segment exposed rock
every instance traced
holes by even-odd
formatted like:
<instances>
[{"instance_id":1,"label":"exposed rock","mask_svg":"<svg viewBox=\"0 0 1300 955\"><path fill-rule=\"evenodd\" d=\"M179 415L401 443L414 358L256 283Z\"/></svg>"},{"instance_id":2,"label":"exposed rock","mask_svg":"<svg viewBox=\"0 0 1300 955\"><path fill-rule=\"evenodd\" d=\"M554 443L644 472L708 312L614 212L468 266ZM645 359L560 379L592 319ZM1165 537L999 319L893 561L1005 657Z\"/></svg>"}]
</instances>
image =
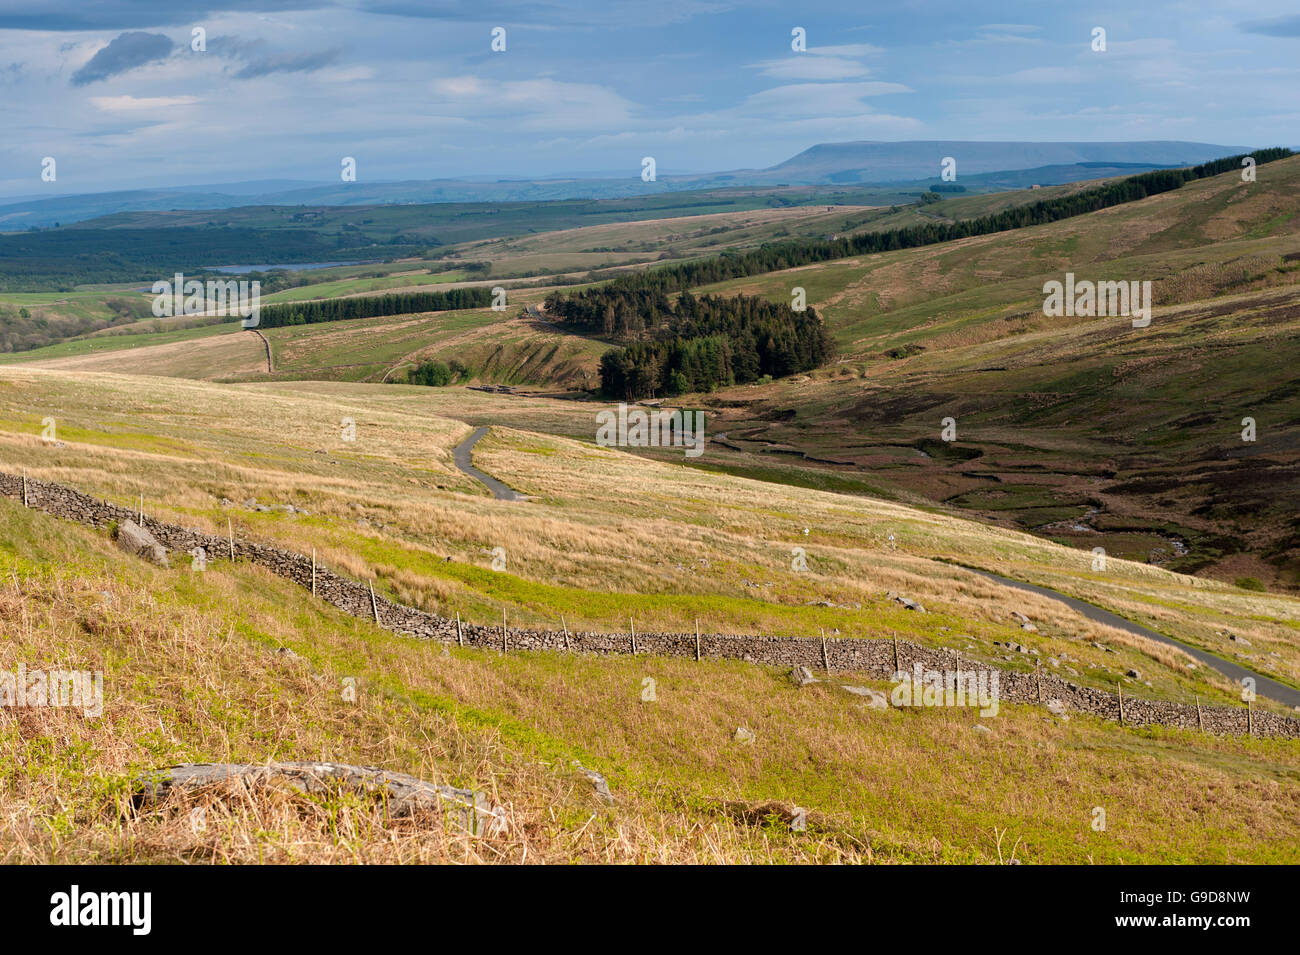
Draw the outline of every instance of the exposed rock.
<instances>
[{"instance_id":1,"label":"exposed rock","mask_svg":"<svg viewBox=\"0 0 1300 955\"><path fill-rule=\"evenodd\" d=\"M868 698L868 705L873 709L887 709L889 705L887 697L883 692L867 687L847 685L840 685L843 689L853 694L863 696Z\"/></svg>"},{"instance_id":2,"label":"exposed rock","mask_svg":"<svg viewBox=\"0 0 1300 955\"><path fill-rule=\"evenodd\" d=\"M587 769L575 760L574 764L587 778L592 784L598 798L607 805L612 805L614 800L606 779L598 772Z\"/></svg>"},{"instance_id":3,"label":"exposed rock","mask_svg":"<svg viewBox=\"0 0 1300 955\"><path fill-rule=\"evenodd\" d=\"M812 674L808 668L803 666L796 666L791 669L789 676L790 680L797 686L803 686L819 682Z\"/></svg>"},{"instance_id":4,"label":"exposed rock","mask_svg":"<svg viewBox=\"0 0 1300 955\"><path fill-rule=\"evenodd\" d=\"M753 743L756 738L755 733L744 727L738 727L735 732L734 737L735 741L741 743L746 744Z\"/></svg>"},{"instance_id":5,"label":"exposed rock","mask_svg":"<svg viewBox=\"0 0 1300 955\"><path fill-rule=\"evenodd\" d=\"M406 774L336 763L289 762L263 765L217 764L186 764L163 769L140 778L136 796L137 804L156 804L173 791L191 792L208 787L236 782L253 789L282 782L301 793L328 794L342 788L382 799L389 813L395 816L405 816L419 810L443 812L454 829L474 835L488 835L500 820L483 793L430 783Z\"/></svg>"},{"instance_id":6,"label":"exposed rock","mask_svg":"<svg viewBox=\"0 0 1300 955\"><path fill-rule=\"evenodd\" d=\"M1229 637L1230 640L1244 646L1252 646L1251 642L1245 638L1235 634L1231 634Z\"/></svg>"},{"instance_id":7,"label":"exposed rock","mask_svg":"<svg viewBox=\"0 0 1300 955\"><path fill-rule=\"evenodd\" d=\"M138 556L164 567L170 567L166 550L148 530L138 525L133 521L127 520L117 526L116 541L119 547L128 553Z\"/></svg>"},{"instance_id":8,"label":"exposed rock","mask_svg":"<svg viewBox=\"0 0 1300 955\"><path fill-rule=\"evenodd\" d=\"M980 723L976 723L973 728L978 731L991 735L992 731L986 726Z\"/></svg>"},{"instance_id":9,"label":"exposed rock","mask_svg":"<svg viewBox=\"0 0 1300 955\"><path fill-rule=\"evenodd\" d=\"M1142 679L1139 671L1133 668L1128 669L1125 675L1133 679Z\"/></svg>"},{"instance_id":10,"label":"exposed rock","mask_svg":"<svg viewBox=\"0 0 1300 955\"><path fill-rule=\"evenodd\" d=\"M1067 708L1063 702L1058 699L1052 699L1047 702L1046 707L1052 714L1058 717L1063 721L1068 721L1069 717L1067 712Z\"/></svg>"}]
</instances>

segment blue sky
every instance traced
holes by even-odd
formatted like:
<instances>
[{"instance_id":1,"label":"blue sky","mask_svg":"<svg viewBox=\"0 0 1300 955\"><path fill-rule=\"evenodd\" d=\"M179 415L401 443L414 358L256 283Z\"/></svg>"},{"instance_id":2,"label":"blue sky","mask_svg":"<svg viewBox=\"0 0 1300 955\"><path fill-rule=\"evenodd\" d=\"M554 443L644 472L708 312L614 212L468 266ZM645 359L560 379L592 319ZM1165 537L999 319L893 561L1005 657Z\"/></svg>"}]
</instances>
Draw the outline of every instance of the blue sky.
<instances>
[{"instance_id":1,"label":"blue sky","mask_svg":"<svg viewBox=\"0 0 1300 955\"><path fill-rule=\"evenodd\" d=\"M578 172L638 176L643 155L655 156L660 174L769 166L819 142L871 139L1082 140L1178 139L1248 145L1300 144L1300 15L1293 0L1055 4L1046 2L734 3L723 0L563 3L268 0L100 0L0 0L0 90L5 132L0 143L0 195L26 195L270 178L337 180L341 156L354 156L362 180L470 176L539 177ZM57 158L57 182L41 183L41 159ZM791 30L805 28L808 52L791 51ZM506 28L506 52L489 49L494 26ZM194 27L206 30L206 52L190 50ZM1092 30L1106 29L1107 51L1092 51Z\"/></svg>"}]
</instances>

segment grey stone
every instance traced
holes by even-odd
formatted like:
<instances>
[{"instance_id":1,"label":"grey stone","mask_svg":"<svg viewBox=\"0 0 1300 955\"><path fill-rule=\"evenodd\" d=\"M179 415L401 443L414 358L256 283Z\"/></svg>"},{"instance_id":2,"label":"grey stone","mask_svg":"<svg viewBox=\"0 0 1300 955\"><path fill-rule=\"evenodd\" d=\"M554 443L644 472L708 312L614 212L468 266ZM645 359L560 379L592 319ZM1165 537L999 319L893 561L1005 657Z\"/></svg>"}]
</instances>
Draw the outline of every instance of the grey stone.
<instances>
[{"instance_id":1,"label":"grey stone","mask_svg":"<svg viewBox=\"0 0 1300 955\"><path fill-rule=\"evenodd\" d=\"M883 692L867 687L847 685L840 685L843 689L853 694L863 696L868 698L868 705L873 709L884 709L888 708L888 700L886 696Z\"/></svg>"},{"instance_id":2,"label":"grey stone","mask_svg":"<svg viewBox=\"0 0 1300 955\"><path fill-rule=\"evenodd\" d=\"M734 737L735 741L744 744L749 744L754 742L756 738L755 733L744 727L738 727L735 732Z\"/></svg>"},{"instance_id":3,"label":"grey stone","mask_svg":"<svg viewBox=\"0 0 1300 955\"><path fill-rule=\"evenodd\" d=\"M184 764L149 773L138 780L137 799L155 805L173 791L193 791L237 780L252 789L280 781L301 792L312 794L330 794L341 788L382 799L388 812L395 816L408 815L417 810L443 811L450 828L474 835L489 835L500 820L483 793L430 783L406 774L336 763L287 762L262 765L221 764Z\"/></svg>"},{"instance_id":4,"label":"grey stone","mask_svg":"<svg viewBox=\"0 0 1300 955\"><path fill-rule=\"evenodd\" d=\"M116 541L119 547L126 552L143 558L163 567L170 567L166 550L149 531L129 519L118 525L116 536Z\"/></svg>"},{"instance_id":5,"label":"grey stone","mask_svg":"<svg viewBox=\"0 0 1300 955\"><path fill-rule=\"evenodd\" d=\"M592 784L598 798L607 805L612 805L614 800L606 779L598 772L587 769L575 760L574 764L578 769Z\"/></svg>"},{"instance_id":6,"label":"grey stone","mask_svg":"<svg viewBox=\"0 0 1300 955\"><path fill-rule=\"evenodd\" d=\"M803 666L796 666L791 669L789 676L790 680L797 686L803 686L819 682L812 674L808 668Z\"/></svg>"}]
</instances>

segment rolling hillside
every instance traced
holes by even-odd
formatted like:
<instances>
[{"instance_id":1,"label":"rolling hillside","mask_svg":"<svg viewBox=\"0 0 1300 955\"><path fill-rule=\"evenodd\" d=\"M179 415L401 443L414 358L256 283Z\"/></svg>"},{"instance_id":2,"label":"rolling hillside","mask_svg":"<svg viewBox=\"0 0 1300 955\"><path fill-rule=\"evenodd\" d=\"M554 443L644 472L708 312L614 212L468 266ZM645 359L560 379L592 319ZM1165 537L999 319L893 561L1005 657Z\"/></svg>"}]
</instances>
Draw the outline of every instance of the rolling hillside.
<instances>
[{"instance_id":1,"label":"rolling hillside","mask_svg":"<svg viewBox=\"0 0 1300 955\"><path fill-rule=\"evenodd\" d=\"M778 451L853 463L840 472L869 471L872 482L1086 546L1234 580L1253 577L1283 588L1300 583L1300 527L1295 524L1300 458L1300 397L1287 369L1296 344L1300 158L1277 162L1253 184L1229 173L1156 197L1051 225L739 280L710 289L788 300L792 286L802 286L841 344L841 363L812 377L729 393L714 400L719 428L747 452ZM1149 329L1132 329L1127 319L1045 318L1043 285L1070 270L1087 279L1151 280L1155 312ZM939 440L946 416L957 421L958 441ZM1258 422L1255 442L1240 438L1246 416Z\"/></svg>"},{"instance_id":2,"label":"rolling hillside","mask_svg":"<svg viewBox=\"0 0 1300 955\"><path fill-rule=\"evenodd\" d=\"M874 710L839 684L887 686L850 674L798 689L781 672L744 663L485 652L396 637L333 611L263 570L216 560L198 574L177 554L169 571L120 554L103 536L0 499L0 611L16 633L4 652L35 665L71 658L106 670L106 720L91 722L55 709L0 721L7 769L22 781L0 791L0 812L21 822L2 829L0 855L9 860L159 860L762 861L1295 861L1295 744L1130 727L1008 703L991 719L964 709ZM894 504L718 475L542 433L563 417L591 417L590 406L471 392L334 383L219 385L171 379L0 368L0 469L64 483L184 525L251 536L305 552L397 599L471 621L616 630L630 614L638 627L739 632L899 636L1014 670L1038 660L1087 686L1127 685L1129 695L1233 704L1239 689L1176 651L1088 621L1058 603L991 584L951 560L1066 589L1300 685L1300 604L1119 560L1097 575L1079 552L1022 534ZM497 837L469 840L441 827L387 819L363 801L205 797L206 828L185 824L195 806L179 797L157 811L120 811L130 778L149 767L184 761L260 761L270 758L360 762L485 791L508 823ZM475 452L476 463L530 496L526 502L496 502L452 464L451 448L483 419L500 423ZM603 806L575 762L608 778L615 803ZM85 756L65 762L39 740L54 733ZM807 834L791 833L791 806L808 811ZM57 418L57 443L40 438L44 415ZM1090 826L1098 804L1111 814L1105 833ZM906 610L889 593L917 598L928 612ZM808 570L791 568L793 546L807 549ZM958 778L971 790L957 801L944 781ZM343 418L356 422L355 442L340 437ZM495 547L504 548L505 570L491 569ZM1010 612L1026 613L1037 629L1025 631Z\"/></svg>"}]
</instances>

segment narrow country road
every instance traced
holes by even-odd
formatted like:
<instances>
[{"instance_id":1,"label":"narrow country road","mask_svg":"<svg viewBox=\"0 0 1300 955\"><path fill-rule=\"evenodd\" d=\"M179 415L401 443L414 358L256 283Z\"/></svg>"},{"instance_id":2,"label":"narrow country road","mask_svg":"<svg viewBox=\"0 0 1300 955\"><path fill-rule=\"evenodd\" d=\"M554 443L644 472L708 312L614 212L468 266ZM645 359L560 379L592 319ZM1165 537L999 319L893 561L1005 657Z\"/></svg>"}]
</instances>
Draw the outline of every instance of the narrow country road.
<instances>
[{"instance_id":1,"label":"narrow country road","mask_svg":"<svg viewBox=\"0 0 1300 955\"><path fill-rule=\"evenodd\" d=\"M454 463L462 471L485 485L497 499L513 501L527 500L525 496L519 494L498 480L482 472L473 466L471 454L474 446L490 429L485 426L475 429L469 437L454 449Z\"/></svg>"},{"instance_id":2,"label":"narrow country road","mask_svg":"<svg viewBox=\"0 0 1300 955\"><path fill-rule=\"evenodd\" d=\"M1184 643L1091 604L1050 589L1008 578L961 564L965 569L1001 584L1058 600L1090 620L1179 648L1238 684L1244 676L1255 679L1257 693L1292 707L1300 707L1300 690L1221 658L1207 651Z\"/></svg>"}]
</instances>

